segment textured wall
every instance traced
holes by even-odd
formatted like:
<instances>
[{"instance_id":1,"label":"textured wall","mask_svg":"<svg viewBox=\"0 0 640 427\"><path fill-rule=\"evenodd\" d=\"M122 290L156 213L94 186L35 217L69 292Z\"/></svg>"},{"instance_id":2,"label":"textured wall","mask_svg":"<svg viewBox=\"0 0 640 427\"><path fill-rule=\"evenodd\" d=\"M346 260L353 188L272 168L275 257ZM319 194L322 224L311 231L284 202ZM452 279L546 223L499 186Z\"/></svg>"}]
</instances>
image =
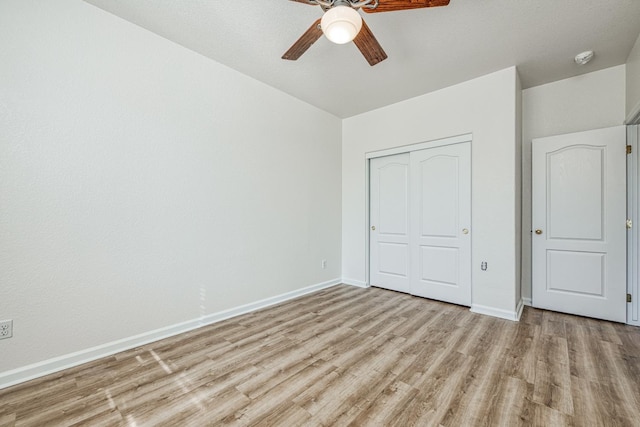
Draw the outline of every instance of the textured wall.
<instances>
[{"instance_id":1,"label":"textured wall","mask_svg":"<svg viewBox=\"0 0 640 427\"><path fill-rule=\"evenodd\" d=\"M78 0L7 0L0 2L0 254L0 319L14 319L14 338L0 341L2 369L11 369L96 346L340 277L340 164L341 120ZM328 259L327 269L321 270L321 259Z\"/></svg>"},{"instance_id":2,"label":"textured wall","mask_svg":"<svg viewBox=\"0 0 640 427\"><path fill-rule=\"evenodd\" d=\"M513 67L483 77L344 120L343 125L343 278L364 282L366 277L366 192L365 153L395 147L469 133L473 133L472 150L472 295L473 304L507 312L514 312L516 292L519 282L516 271L519 258L516 253L516 209L520 201L516 192L516 99L517 71ZM489 267L486 272L480 269L480 261L487 261Z\"/></svg>"},{"instance_id":3,"label":"textured wall","mask_svg":"<svg viewBox=\"0 0 640 427\"><path fill-rule=\"evenodd\" d=\"M627 58L626 69L626 115L637 114L640 112L640 35L639 35L632 50Z\"/></svg>"}]
</instances>

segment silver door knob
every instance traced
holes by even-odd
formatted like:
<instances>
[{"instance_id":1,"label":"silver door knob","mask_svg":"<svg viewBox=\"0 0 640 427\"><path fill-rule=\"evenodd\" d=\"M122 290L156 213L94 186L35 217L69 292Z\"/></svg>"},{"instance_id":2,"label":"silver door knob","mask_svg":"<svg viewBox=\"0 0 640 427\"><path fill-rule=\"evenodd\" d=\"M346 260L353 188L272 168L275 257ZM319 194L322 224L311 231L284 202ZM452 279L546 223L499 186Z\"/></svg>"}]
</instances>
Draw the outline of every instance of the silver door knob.
<instances>
[{"instance_id":1,"label":"silver door knob","mask_svg":"<svg viewBox=\"0 0 640 427\"><path fill-rule=\"evenodd\" d=\"M465 228L462 230L462 233L466 235L467 234L469 233L469 230Z\"/></svg>"},{"instance_id":2,"label":"silver door knob","mask_svg":"<svg viewBox=\"0 0 640 427\"><path fill-rule=\"evenodd\" d=\"M376 227L375 226L371 226L371 230L375 231Z\"/></svg>"}]
</instances>

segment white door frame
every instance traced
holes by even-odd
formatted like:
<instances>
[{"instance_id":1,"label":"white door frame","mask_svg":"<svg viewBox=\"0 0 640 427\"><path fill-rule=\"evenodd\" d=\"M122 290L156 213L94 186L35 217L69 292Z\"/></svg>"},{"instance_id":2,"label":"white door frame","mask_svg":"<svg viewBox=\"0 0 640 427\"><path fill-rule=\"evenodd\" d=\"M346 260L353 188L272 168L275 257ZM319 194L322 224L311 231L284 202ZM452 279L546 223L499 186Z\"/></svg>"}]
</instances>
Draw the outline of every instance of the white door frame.
<instances>
[{"instance_id":1,"label":"white door frame","mask_svg":"<svg viewBox=\"0 0 640 427\"><path fill-rule=\"evenodd\" d=\"M628 230L627 237L627 293L632 297L632 302L627 304L627 324L640 326L640 284L638 266L638 258L640 254L640 223L639 200L640 178L638 175L638 170L640 154L639 141L640 126L627 126L627 145L631 146L632 150L631 154L627 156L627 218L631 220L632 227Z\"/></svg>"},{"instance_id":2,"label":"white door frame","mask_svg":"<svg viewBox=\"0 0 640 427\"><path fill-rule=\"evenodd\" d=\"M460 135L418 143L365 153L365 226L364 230L365 236L365 280L364 287L371 287L370 276L370 235L369 231L371 226L370 217L370 159L414 151L467 142L472 143L472 133ZM471 191L473 195L473 180L471 186Z\"/></svg>"}]
</instances>

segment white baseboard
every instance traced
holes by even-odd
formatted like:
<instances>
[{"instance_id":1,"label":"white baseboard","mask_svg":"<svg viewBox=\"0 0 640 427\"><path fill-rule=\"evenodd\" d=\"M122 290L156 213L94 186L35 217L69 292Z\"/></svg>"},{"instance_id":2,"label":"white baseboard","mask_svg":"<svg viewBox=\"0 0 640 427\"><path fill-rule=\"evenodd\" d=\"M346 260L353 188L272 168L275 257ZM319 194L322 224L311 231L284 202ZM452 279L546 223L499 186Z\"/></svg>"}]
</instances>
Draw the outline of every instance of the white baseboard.
<instances>
[{"instance_id":1,"label":"white baseboard","mask_svg":"<svg viewBox=\"0 0 640 427\"><path fill-rule=\"evenodd\" d=\"M522 312L523 306L522 299L514 311L507 310L476 304L472 304L470 311L476 313L496 317L513 321L519 321L520 316Z\"/></svg>"},{"instance_id":2,"label":"white baseboard","mask_svg":"<svg viewBox=\"0 0 640 427\"><path fill-rule=\"evenodd\" d=\"M0 373L0 389L4 388L57 372L153 342L237 316L261 309L342 283L341 279L335 279L329 281L313 285L265 299L208 315L195 319L97 346L32 364L12 370Z\"/></svg>"},{"instance_id":3,"label":"white baseboard","mask_svg":"<svg viewBox=\"0 0 640 427\"><path fill-rule=\"evenodd\" d=\"M527 306L532 306L532 298L528 297L523 297L522 300L524 305Z\"/></svg>"},{"instance_id":4,"label":"white baseboard","mask_svg":"<svg viewBox=\"0 0 640 427\"><path fill-rule=\"evenodd\" d=\"M524 307L524 300L525 299L521 298L517 305L516 310L516 320L519 321L521 317Z\"/></svg>"},{"instance_id":5,"label":"white baseboard","mask_svg":"<svg viewBox=\"0 0 640 427\"><path fill-rule=\"evenodd\" d=\"M364 288L368 288L370 287L366 282L354 279L344 278L342 278L342 283L348 285Z\"/></svg>"}]
</instances>

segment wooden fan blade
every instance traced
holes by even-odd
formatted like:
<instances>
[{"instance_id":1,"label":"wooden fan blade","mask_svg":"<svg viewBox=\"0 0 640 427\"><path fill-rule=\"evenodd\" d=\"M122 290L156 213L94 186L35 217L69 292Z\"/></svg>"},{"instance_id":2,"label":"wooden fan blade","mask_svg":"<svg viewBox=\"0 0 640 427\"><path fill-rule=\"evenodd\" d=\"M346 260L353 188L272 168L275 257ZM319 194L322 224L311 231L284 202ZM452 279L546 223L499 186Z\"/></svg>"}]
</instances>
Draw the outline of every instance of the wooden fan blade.
<instances>
[{"instance_id":1,"label":"wooden fan blade","mask_svg":"<svg viewBox=\"0 0 640 427\"><path fill-rule=\"evenodd\" d=\"M370 65L373 66L387 58L387 55L377 40L364 20L363 21L361 30L353 41Z\"/></svg>"},{"instance_id":2,"label":"wooden fan blade","mask_svg":"<svg viewBox=\"0 0 640 427\"><path fill-rule=\"evenodd\" d=\"M309 49L309 47L317 41L323 34L323 33L320 27L320 23L321 19L317 19L312 25L290 48L282 57L282 59L291 60L296 60Z\"/></svg>"},{"instance_id":3,"label":"wooden fan blade","mask_svg":"<svg viewBox=\"0 0 640 427\"><path fill-rule=\"evenodd\" d=\"M377 7L373 9L362 7L362 10L368 13L372 13L394 11L442 6L445 6L449 4L450 0L379 0L379 3Z\"/></svg>"}]
</instances>

